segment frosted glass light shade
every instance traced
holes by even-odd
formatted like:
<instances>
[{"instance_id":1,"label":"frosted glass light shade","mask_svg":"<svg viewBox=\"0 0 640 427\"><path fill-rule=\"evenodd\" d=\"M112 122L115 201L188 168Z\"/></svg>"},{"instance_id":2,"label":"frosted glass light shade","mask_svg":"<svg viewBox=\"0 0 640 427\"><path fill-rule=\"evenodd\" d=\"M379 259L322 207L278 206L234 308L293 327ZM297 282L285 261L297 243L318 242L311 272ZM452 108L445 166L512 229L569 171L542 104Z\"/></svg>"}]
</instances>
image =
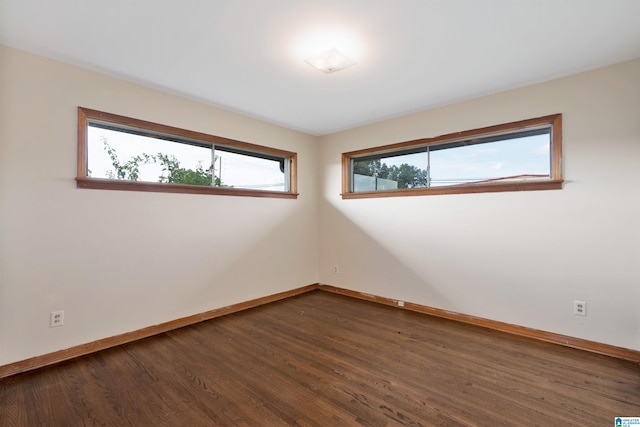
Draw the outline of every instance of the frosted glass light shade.
<instances>
[{"instance_id":1,"label":"frosted glass light shade","mask_svg":"<svg viewBox=\"0 0 640 427\"><path fill-rule=\"evenodd\" d=\"M313 57L306 59L306 62L315 68L325 73L333 73L349 67L355 64L355 62L348 58L336 49L334 48Z\"/></svg>"}]
</instances>

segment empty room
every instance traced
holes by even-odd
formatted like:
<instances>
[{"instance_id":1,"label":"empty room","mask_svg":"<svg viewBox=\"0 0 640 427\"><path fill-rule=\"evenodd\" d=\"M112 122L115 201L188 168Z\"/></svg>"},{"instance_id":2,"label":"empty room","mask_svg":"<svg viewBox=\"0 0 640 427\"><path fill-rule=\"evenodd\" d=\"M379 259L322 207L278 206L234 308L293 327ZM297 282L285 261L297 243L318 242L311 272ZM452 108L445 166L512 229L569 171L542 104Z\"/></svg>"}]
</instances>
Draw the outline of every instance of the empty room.
<instances>
[{"instance_id":1,"label":"empty room","mask_svg":"<svg viewBox=\"0 0 640 427\"><path fill-rule=\"evenodd\" d=\"M341 0L84 1L0 0L0 426L282 426L640 426L640 2L633 0Z\"/></svg>"}]
</instances>

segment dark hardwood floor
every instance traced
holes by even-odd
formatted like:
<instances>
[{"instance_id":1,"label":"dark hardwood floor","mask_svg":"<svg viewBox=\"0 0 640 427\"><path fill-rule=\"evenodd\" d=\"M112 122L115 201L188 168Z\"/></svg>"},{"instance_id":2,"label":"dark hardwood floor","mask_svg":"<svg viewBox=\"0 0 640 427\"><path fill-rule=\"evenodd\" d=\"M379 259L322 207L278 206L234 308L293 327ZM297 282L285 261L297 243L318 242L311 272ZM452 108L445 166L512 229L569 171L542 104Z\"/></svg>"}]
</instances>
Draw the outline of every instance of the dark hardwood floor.
<instances>
[{"instance_id":1,"label":"dark hardwood floor","mask_svg":"<svg viewBox=\"0 0 640 427\"><path fill-rule=\"evenodd\" d=\"M322 291L312 292L96 353L64 363L0 380L0 426L276 426L285 425L318 426L362 425L369 426L614 426L614 416L640 416L640 366L633 363L350 298Z\"/></svg>"}]
</instances>

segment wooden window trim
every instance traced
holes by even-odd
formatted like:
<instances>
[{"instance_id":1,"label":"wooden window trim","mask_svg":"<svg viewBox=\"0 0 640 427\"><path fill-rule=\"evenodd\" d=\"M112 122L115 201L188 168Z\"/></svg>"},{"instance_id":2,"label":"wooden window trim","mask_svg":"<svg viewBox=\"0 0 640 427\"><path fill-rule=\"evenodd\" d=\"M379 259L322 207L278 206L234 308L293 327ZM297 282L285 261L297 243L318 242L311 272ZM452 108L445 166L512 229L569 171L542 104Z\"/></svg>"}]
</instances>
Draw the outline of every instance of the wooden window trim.
<instances>
[{"instance_id":1,"label":"wooden window trim","mask_svg":"<svg viewBox=\"0 0 640 427\"><path fill-rule=\"evenodd\" d=\"M342 191L341 195L343 199L353 199L383 197L397 197L495 192L550 190L561 189L563 185L562 166L562 114L555 114L546 116L498 125L448 134L430 138L425 138L369 148L342 153ZM384 154L411 148L432 145L466 139L519 131L545 125L551 125L551 164L550 179L537 181L504 182L496 183L474 183L449 186L422 188L386 190L359 192L351 192L351 159L374 154Z\"/></svg>"},{"instance_id":2,"label":"wooden window trim","mask_svg":"<svg viewBox=\"0 0 640 427\"><path fill-rule=\"evenodd\" d=\"M92 189L156 192L220 195L296 199L298 195L297 190L297 154L292 152L193 131L147 121L94 110L78 106L78 151L76 184L77 188ZM87 127L91 120L100 121L128 127L137 128L211 144L212 146L231 147L261 154L273 155L289 159L290 165L290 188L287 192L221 187L147 182L88 177L88 154Z\"/></svg>"}]
</instances>

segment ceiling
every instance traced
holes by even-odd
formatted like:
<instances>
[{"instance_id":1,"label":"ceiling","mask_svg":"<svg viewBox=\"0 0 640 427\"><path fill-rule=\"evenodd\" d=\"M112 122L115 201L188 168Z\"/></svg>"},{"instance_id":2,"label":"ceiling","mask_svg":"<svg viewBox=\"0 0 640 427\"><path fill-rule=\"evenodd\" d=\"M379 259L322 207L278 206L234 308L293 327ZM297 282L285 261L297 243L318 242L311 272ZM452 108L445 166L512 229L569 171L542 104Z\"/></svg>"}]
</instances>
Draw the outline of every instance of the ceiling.
<instances>
[{"instance_id":1,"label":"ceiling","mask_svg":"<svg viewBox=\"0 0 640 427\"><path fill-rule=\"evenodd\" d=\"M0 0L0 43L121 78L314 135L322 135L402 115L640 57L640 0L178 0ZM352 68L326 75L305 63L304 58L334 46L357 62Z\"/></svg>"}]
</instances>

